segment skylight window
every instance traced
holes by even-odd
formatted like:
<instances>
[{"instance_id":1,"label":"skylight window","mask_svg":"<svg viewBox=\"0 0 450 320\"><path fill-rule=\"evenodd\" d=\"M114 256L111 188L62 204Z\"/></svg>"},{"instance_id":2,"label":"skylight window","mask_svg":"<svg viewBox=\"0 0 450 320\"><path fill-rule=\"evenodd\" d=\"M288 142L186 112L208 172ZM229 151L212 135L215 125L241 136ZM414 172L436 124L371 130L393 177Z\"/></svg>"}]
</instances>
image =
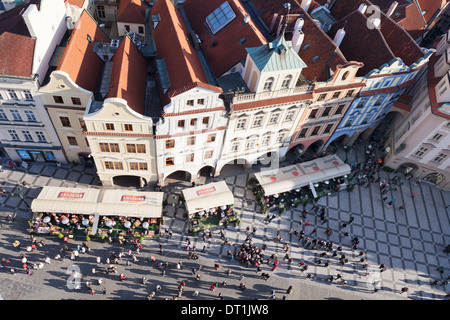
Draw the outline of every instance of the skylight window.
<instances>
[{"instance_id":1,"label":"skylight window","mask_svg":"<svg viewBox=\"0 0 450 320\"><path fill-rule=\"evenodd\" d=\"M215 34L233 20L236 16L236 15L226 0L225 2L216 9L210 14L206 18L206 22L212 33Z\"/></svg>"}]
</instances>

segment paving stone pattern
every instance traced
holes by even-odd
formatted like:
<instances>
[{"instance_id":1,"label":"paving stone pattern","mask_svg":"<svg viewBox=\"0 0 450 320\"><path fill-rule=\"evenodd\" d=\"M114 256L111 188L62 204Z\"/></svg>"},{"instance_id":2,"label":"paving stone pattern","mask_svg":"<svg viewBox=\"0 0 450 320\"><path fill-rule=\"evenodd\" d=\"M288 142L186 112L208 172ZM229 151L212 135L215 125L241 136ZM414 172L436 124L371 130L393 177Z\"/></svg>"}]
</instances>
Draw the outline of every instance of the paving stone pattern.
<instances>
[{"instance_id":1,"label":"paving stone pattern","mask_svg":"<svg viewBox=\"0 0 450 320\"><path fill-rule=\"evenodd\" d=\"M270 298L270 285L277 285L294 283L298 285L294 299L325 299L331 297L346 299L442 299L450 289L449 285L431 286L431 280L443 281L447 279L449 268L448 254L442 251L450 243L449 216L450 193L423 182L417 185L413 179L408 181L402 177L400 190L389 192L388 197L395 200L395 205L387 209L376 184L358 188L352 192L342 191L335 195L322 197L318 202L327 208L326 223L322 223L318 214L311 213L305 220L301 215L302 205L295 209L288 209L269 224L263 222L265 215L261 213L248 183L253 171L237 173L235 167L229 176L225 170L223 178L206 178L206 183L224 179L235 196L235 208L240 213L241 225L225 229L229 243L225 244L216 236L203 242L200 236L189 235L183 206L178 205L177 197L185 186L181 183L164 188L169 203L165 208L168 212L165 228L170 228L174 233L171 238L163 237L159 240L145 241L146 255L158 255L158 242L164 245L164 258L175 262L186 256L187 236L199 252L205 245L206 253L202 253L199 262L211 266L217 261L224 266L230 266L246 275L253 291L247 290L246 294L230 288L223 288L226 297L236 299ZM0 235L0 255L10 257L18 254L10 244L17 238L27 239L25 228L31 213L28 207L41 190L42 186L51 185L65 187L85 187L100 188L94 168L85 168L81 165L69 165L58 167L51 164L33 163L27 170L6 168L0 175L0 185L5 189L7 197L0 197L1 230ZM141 276L147 272L154 275L153 283L160 280L158 268L136 264L126 270L134 282L136 288L125 290L121 284L109 284L114 296L89 295L64 289L67 276L63 269L72 262L68 261L46 267L47 271L39 270L31 276L18 274L14 276L1 272L0 293L4 299L61 299L65 298L86 299L142 299L149 293L137 284ZM269 245L264 257L275 254L281 262L268 283L257 278L253 268L245 268L236 262L227 260L227 251L236 252L247 236L246 226L256 227L257 231L253 238L253 244L258 246ZM318 233L310 237L341 245L349 260L342 268L338 263L338 258L329 255L321 259L330 263L327 267L313 263L324 250L305 248L295 235L289 232L294 228L309 235L315 227ZM337 152L340 157L350 162L363 160L364 145L346 152ZM119 245L92 242L95 254L106 256ZM326 281L327 276L341 273L347 282L346 286L331 284ZM216 293L212 293L206 285L197 285L204 292L197 299L216 299ZM371 271L370 276L366 276L358 254L363 249ZM95 265L93 257L83 257L78 261L85 261L83 268L87 273ZM293 259L291 265L284 260L283 243L292 245L289 254ZM314 274L313 280L306 278L306 272L302 272L298 264L301 260L310 265L307 273ZM371 283L374 278L381 280L381 290L374 295ZM396 174L379 171L379 177L390 181ZM351 240L357 236L360 242L356 251L352 250ZM49 240L49 247L56 251L60 244L55 240ZM214 270L205 274L205 279L215 281ZM15 214L15 222L9 222L4 218L11 213ZM353 216L355 220L345 228L339 227ZM176 277L167 281L167 286L175 287ZM325 234L327 226L335 232L330 237ZM409 288L408 294L400 294L400 289L405 286ZM380 273L379 264L386 264L387 270ZM284 240L280 243L273 240L280 234ZM180 272L180 278L188 277L189 272ZM437 271L438 267L444 267L444 274ZM406 210L398 210L399 205L404 205ZM311 221L309 226L305 226L306 220ZM24 187L20 184L24 181L28 184ZM417 191L418 197L412 197ZM46 293L41 295L43 288Z\"/></svg>"}]
</instances>

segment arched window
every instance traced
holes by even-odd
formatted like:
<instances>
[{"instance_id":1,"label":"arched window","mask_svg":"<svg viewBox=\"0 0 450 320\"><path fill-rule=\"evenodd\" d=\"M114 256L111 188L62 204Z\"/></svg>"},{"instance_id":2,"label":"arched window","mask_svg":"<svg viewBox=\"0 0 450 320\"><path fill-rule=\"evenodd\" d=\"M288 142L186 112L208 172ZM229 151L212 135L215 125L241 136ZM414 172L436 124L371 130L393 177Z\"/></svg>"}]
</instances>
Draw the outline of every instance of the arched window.
<instances>
[{"instance_id":1,"label":"arched window","mask_svg":"<svg viewBox=\"0 0 450 320\"><path fill-rule=\"evenodd\" d=\"M346 80L350 72L348 71L346 71L343 75L341 79L342 81Z\"/></svg>"},{"instance_id":2,"label":"arched window","mask_svg":"<svg viewBox=\"0 0 450 320\"><path fill-rule=\"evenodd\" d=\"M274 79L275 78L271 77L267 79L264 85L264 86L263 90L266 91L270 91L272 90L273 82L274 84Z\"/></svg>"},{"instance_id":3,"label":"arched window","mask_svg":"<svg viewBox=\"0 0 450 320\"><path fill-rule=\"evenodd\" d=\"M292 75L287 75L289 76L286 76L281 84L281 88L283 89L287 89L291 83L292 77Z\"/></svg>"},{"instance_id":4,"label":"arched window","mask_svg":"<svg viewBox=\"0 0 450 320\"><path fill-rule=\"evenodd\" d=\"M292 75L289 75L285 77L282 83L282 89L285 89L289 88L292 78Z\"/></svg>"}]
</instances>

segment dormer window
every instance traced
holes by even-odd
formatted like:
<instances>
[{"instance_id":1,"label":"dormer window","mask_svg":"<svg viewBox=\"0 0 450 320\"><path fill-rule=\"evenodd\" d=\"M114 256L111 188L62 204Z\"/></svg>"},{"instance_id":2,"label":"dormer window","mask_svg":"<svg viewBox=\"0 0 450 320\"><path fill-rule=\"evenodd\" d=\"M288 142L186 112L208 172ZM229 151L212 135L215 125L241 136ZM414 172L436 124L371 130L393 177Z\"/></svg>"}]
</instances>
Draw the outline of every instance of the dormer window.
<instances>
[{"instance_id":1,"label":"dormer window","mask_svg":"<svg viewBox=\"0 0 450 320\"><path fill-rule=\"evenodd\" d=\"M275 78L271 77L267 79L264 85L263 90L266 91L270 91L272 90L273 82L274 84L274 79Z\"/></svg>"},{"instance_id":2,"label":"dormer window","mask_svg":"<svg viewBox=\"0 0 450 320\"><path fill-rule=\"evenodd\" d=\"M282 83L282 89L288 89L290 85L290 83L292 79L292 75L289 75L285 77Z\"/></svg>"}]
</instances>

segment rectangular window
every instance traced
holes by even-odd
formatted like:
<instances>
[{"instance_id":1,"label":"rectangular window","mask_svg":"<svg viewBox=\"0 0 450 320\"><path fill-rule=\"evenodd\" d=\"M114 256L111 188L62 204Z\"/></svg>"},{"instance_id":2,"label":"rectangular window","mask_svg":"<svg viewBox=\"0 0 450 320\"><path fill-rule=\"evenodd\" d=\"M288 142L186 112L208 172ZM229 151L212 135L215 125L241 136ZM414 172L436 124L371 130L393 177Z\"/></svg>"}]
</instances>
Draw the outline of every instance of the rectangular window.
<instances>
[{"instance_id":1,"label":"rectangular window","mask_svg":"<svg viewBox=\"0 0 450 320\"><path fill-rule=\"evenodd\" d=\"M124 130L127 131L133 131L133 125L131 124L124 124Z\"/></svg>"},{"instance_id":2,"label":"rectangular window","mask_svg":"<svg viewBox=\"0 0 450 320\"><path fill-rule=\"evenodd\" d=\"M330 110L331 112L332 107L326 107L323 113L322 112L322 117L326 117L330 115Z\"/></svg>"},{"instance_id":3,"label":"rectangular window","mask_svg":"<svg viewBox=\"0 0 450 320\"><path fill-rule=\"evenodd\" d=\"M185 120L179 120L178 123L178 127L183 128L185 127Z\"/></svg>"},{"instance_id":4,"label":"rectangular window","mask_svg":"<svg viewBox=\"0 0 450 320\"><path fill-rule=\"evenodd\" d=\"M63 127L71 127L71 125L70 121L68 117L60 117L60 120Z\"/></svg>"},{"instance_id":5,"label":"rectangular window","mask_svg":"<svg viewBox=\"0 0 450 320\"><path fill-rule=\"evenodd\" d=\"M282 133L281 133L279 134L278 134L276 142L279 143L284 143L285 137L286 139L286 134Z\"/></svg>"},{"instance_id":6,"label":"rectangular window","mask_svg":"<svg viewBox=\"0 0 450 320\"><path fill-rule=\"evenodd\" d=\"M23 121L23 120L18 110L10 110L11 113L13 117L14 122L15 121Z\"/></svg>"},{"instance_id":7,"label":"rectangular window","mask_svg":"<svg viewBox=\"0 0 450 320\"><path fill-rule=\"evenodd\" d=\"M343 113L343 108L344 110L345 105L339 105L334 114L335 115L339 115Z\"/></svg>"},{"instance_id":8,"label":"rectangular window","mask_svg":"<svg viewBox=\"0 0 450 320\"><path fill-rule=\"evenodd\" d=\"M25 98L25 100L30 101L34 101L33 97L30 91L29 90L25 90L23 91Z\"/></svg>"},{"instance_id":9,"label":"rectangular window","mask_svg":"<svg viewBox=\"0 0 450 320\"><path fill-rule=\"evenodd\" d=\"M119 144L117 143L110 143L109 145L110 149L110 153L111 152L119 153L120 151Z\"/></svg>"},{"instance_id":10,"label":"rectangular window","mask_svg":"<svg viewBox=\"0 0 450 320\"><path fill-rule=\"evenodd\" d=\"M24 137L27 142L32 142L33 140L33 139L29 131L22 131L22 133Z\"/></svg>"},{"instance_id":11,"label":"rectangular window","mask_svg":"<svg viewBox=\"0 0 450 320\"><path fill-rule=\"evenodd\" d=\"M191 154L187 154L185 158L185 162L193 162L194 160L194 153L189 153Z\"/></svg>"},{"instance_id":12,"label":"rectangular window","mask_svg":"<svg viewBox=\"0 0 450 320\"><path fill-rule=\"evenodd\" d=\"M15 130L8 130L8 132L12 140L16 141L20 141L20 139Z\"/></svg>"},{"instance_id":13,"label":"rectangular window","mask_svg":"<svg viewBox=\"0 0 450 320\"><path fill-rule=\"evenodd\" d=\"M312 109L308 119L315 119L318 112L318 109L313 109L313 111Z\"/></svg>"},{"instance_id":14,"label":"rectangular window","mask_svg":"<svg viewBox=\"0 0 450 320\"><path fill-rule=\"evenodd\" d=\"M0 109L0 120L8 120L6 115L3 109Z\"/></svg>"},{"instance_id":15,"label":"rectangular window","mask_svg":"<svg viewBox=\"0 0 450 320\"><path fill-rule=\"evenodd\" d=\"M126 32L130 32L130 25L124 25L124 27L126 31Z\"/></svg>"},{"instance_id":16,"label":"rectangular window","mask_svg":"<svg viewBox=\"0 0 450 320\"><path fill-rule=\"evenodd\" d=\"M233 142L232 146L231 147L231 152L238 152L240 145L240 143L238 142Z\"/></svg>"},{"instance_id":17,"label":"rectangular window","mask_svg":"<svg viewBox=\"0 0 450 320\"><path fill-rule=\"evenodd\" d=\"M422 147L417 151L416 151L414 155L418 157L422 157L428 150L427 148L423 147Z\"/></svg>"},{"instance_id":18,"label":"rectangular window","mask_svg":"<svg viewBox=\"0 0 450 320\"><path fill-rule=\"evenodd\" d=\"M345 97L347 98L352 96L355 90L348 90Z\"/></svg>"},{"instance_id":19,"label":"rectangular window","mask_svg":"<svg viewBox=\"0 0 450 320\"><path fill-rule=\"evenodd\" d=\"M208 125L209 123L209 117L205 117L202 119L202 123L205 125Z\"/></svg>"},{"instance_id":20,"label":"rectangular window","mask_svg":"<svg viewBox=\"0 0 450 320\"><path fill-rule=\"evenodd\" d=\"M192 126L196 126L197 124L197 119L191 119L190 122L191 127Z\"/></svg>"},{"instance_id":21,"label":"rectangular window","mask_svg":"<svg viewBox=\"0 0 450 320\"><path fill-rule=\"evenodd\" d=\"M173 157L169 157L165 159L165 165L168 166L173 166L174 164L174 159Z\"/></svg>"},{"instance_id":22,"label":"rectangular window","mask_svg":"<svg viewBox=\"0 0 450 320\"><path fill-rule=\"evenodd\" d=\"M208 134L207 141L208 143L213 142L215 141L216 135L217 134L210 134L209 136Z\"/></svg>"},{"instance_id":23,"label":"rectangular window","mask_svg":"<svg viewBox=\"0 0 450 320\"><path fill-rule=\"evenodd\" d=\"M70 145L78 145L76 138L71 136L69 136L67 137L69 144Z\"/></svg>"},{"instance_id":24,"label":"rectangular window","mask_svg":"<svg viewBox=\"0 0 450 320\"><path fill-rule=\"evenodd\" d=\"M80 98L75 97L71 97L72 104L77 105L81 105L81 102Z\"/></svg>"},{"instance_id":25,"label":"rectangular window","mask_svg":"<svg viewBox=\"0 0 450 320\"><path fill-rule=\"evenodd\" d=\"M26 110L28 111L24 111L24 112L26 116L28 121L31 122L35 122L37 121L35 116L33 112L34 111L32 111Z\"/></svg>"},{"instance_id":26,"label":"rectangular window","mask_svg":"<svg viewBox=\"0 0 450 320\"><path fill-rule=\"evenodd\" d=\"M325 129L323 133L326 134L330 133L331 130L333 126L333 124L328 124Z\"/></svg>"},{"instance_id":27,"label":"rectangular window","mask_svg":"<svg viewBox=\"0 0 450 320\"><path fill-rule=\"evenodd\" d=\"M187 100L186 102L187 106L194 106L194 100Z\"/></svg>"},{"instance_id":28,"label":"rectangular window","mask_svg":"<svg viewBox=\"0 0 450 320\"><path fill-rule=\"evenodd\" d=\"M239 119L237 122L236 129L238 130L245 129L247 119L245 118L243 119Z\"/></svg>"},{"instance_id":29,"label":"rectangular window","mask_svg":"<svg viewBox=\"0 0 450 320\"><path fill-rule=\"evenodd\" d=\"M188 137L187 140L187 145L190 146L195 145L196 137L194 136L190 136L192 137Z\"/></svg>"},{"instance_id":30,"label":"rectangular window","mask_svg":"<svg viewBox=\"0 0 450 320\"><path fill-rule=\"evenodd\" d=\"M144 34L144 27L142 26L138 26L138 33L143 34Z\"/></svg>"},{"instance_id":31,"label":"rectangular window","mask_svg":"<svg viewBox=\"0 0 450 320\"><path fill-rule=\"evenodd\" d=\"M320 94L317 100L318 101L324 101L326 97L327 94L323 93L325 94Z\"/></svg>"},{"instance_id":32,"label":"rectangular window","mask_svg":"<svg viewBox=\"0 0 450 320\"><path fill-rule=\"evenodd\" d=\"M332 99L338 99L341 93L341 91L337 91L336 93L335 91L332 97Z\"/></svg>"},{"instance_id":33,"label":"rectangular window","mask_svg":"<svg viewBox=\"0 0 450 320\"><path fill-rule=\"evenodd\" d=\"M143 171L147 171L148 169L148 164L145 162L129 162L129 168L130 170Z\"/></svg>"},{"instance_id":34,"label":"rectangular window","mask_svg":"<svg viewBox=\"0 0 450 320\"><path fill-rule=\"evenodd\" d=\"M277 124L279 119L280 113L275 113L273 114L272 114L269 120L269 125Z\"/></svg>"},{"instance_id":35,"label":"rectangular window","mask_svg":"<svg viewBox=\"0 0 450 320\"><path fill-rule=\"evenodd\" d=\"M247 150L252 149L255 147L256 143L256 139L254 137L253 139L249 139L246 144L246 147L245 147Z\"/></svg>"},{"instance_id":36,"label":"rectangular window","mask_svg":"<svg viewBox=\"0 0 450 320\"><path fill-rule=\"evenodd\" d=\"M123 163L118 161L104 161L105 169L112 170L123 170Z\"/></svg>"},{"instance_id":37,"label":"rectangular window","mask_svg":"<svg viewBox=\"0 0 450 320\"><path fill-rule=\"evenodd\" d=\"M204 154L204 159L208 159L212 158L213 154L213 152L211 149L210 151L206 151Z\"/></svg>"},{"instance_id":38,"label":"rectangular window","mask_svg":"<svg viewBox=\"0 0 450 320\"><path fill-rule=\"evenodd\" d=\"M54 102L59 104L63 104L64 102L62 96L53 96Z\"/></svg>"},{"instance_id":39,"label":"rectangular window","mask_svg":"<svg viewBox=\"0 0 450 320\"><path fill-rule=\"evenodd\" d=\"M97 14L100 19L104 19L106 17L105 10L104 6L102 5L98 5L97 8Z\"/></svg>"},{"instance_id":40,"label":"rectangular window","mask_svg":"<svg viewBox=\"0 0 450 320\"><path fill-rule=\"evenodd\" d=\"M258 115L260 116L255 116L253 123L253 126L251 127L261 127L262 125L262 124L264 117L263 115Z\"/></svg>"},{"instance_id":41,"label":"rectangular window","mask_svg":"<svg viewBox=\"0 0 450 320\"><path fill-rule=\"evenodd\" d=\"M110 152L109 145L108 143L99 143L99 147L101 152Z\"/></svg>"},{"instance_id":42,"label":"rectangular window","mask_svg":"<svg viewBox=\"0 0 450 320\"><path fill-rule=\"evenodd\" d=\"M145 153L146 151L145 144L126 144L127 152L128 153Z\"/></svg>"},{"instance_id":43,"label":"rectangular window","mask_svg":"<svg viewBox=\"0 0 450 320\"><path fill-rule=\"evenodd\" d=\"M268 146L270 143L270 139L271 139L270 135L266 134L265 137L264 135L261 141L261 146Z\"/></svg>"},{"instance_id":44,"label":"rectangular window","mask_svg":"<svg viewBox=\"0 0 450 320\"><path fill-rule=\"evenodd\" d=\"M314 126L313 132L312 130L311 136L313 136L317 135L320 130L321 126L316 126L315 128Z\"/></svg>"},{"instance_id":45,"label":"rectangular window","mask_svg":"<svg viewBox=\"0 0 450 320\"><path fill-rule=\"evenodd\" d=\"M294 116L296 112L295 110L290 110L288 111L287 111L284 121L285 122L290 122L294 120Z\"/></svg>"},{"instance_id":46,"label":"rectangular window","mask_svg":"<svg viewBox=\"0 0 450 320\"><path fill-rule=\"evenodd\" d=\"M433 160L434 162L441 163L447 156L448 155L442 153L440 154L435 158Z\"/></svg>"},{"instance_id":47,"label":"rectangular window","mask_svg":"<svg viewBox=\"0 0 450 320\"><path fill-rule=\"evenodd\" d=\"M19 100L17 95L15 91L11 89L9 89L8 91L7 89L10 99L17 100Z\"/></svg>"},{"instance_id":48,"label":"rectangular window","mask_svg":"<svg viewBox=\"0 0 450 320\"><path fill-rule=\"evenodd\" d=\"M197 102L197 104L202 105L204 105L204 99L198 99Z\"/></svg>"},{"instance_id":49,"label":"rectangular window","mask_svg":"<svg viewBox=\"0 0 450 320\"><path fill-rule=\"evenodd\" d=\"M46 138L44 134L43 133L43 132L38 131L36 132L35 133L37 137L39 142L46 142Z\"/></svg>"},{"instance_id":50,"label":"rectangular window","mask_svg":"<svg viewBox=\"0 0 450 320\"><path fill-rule=\"evenodd\" d=\"M304 128L306 129L302 129L299 135L299 138L305 138L308 131L308 128Z\"/></svg>"},{"instance_id":51,"label":"rectangular window","mask_svg":"<svg viewBox=\"0 0 450 320\"><path fill-rule=\"evenodd\" d=\"M175 147L175 140L173 139L168 139L170 140L166 140L165 143L165 147L166 149L170 149Z\"/></svg>"},{"instance_id":52,"label":"rectangular window","mask_svg":"<svg viewBox=\"0 0 450 320\"><path fill-rule=\"evenodd\" d=\"M146 145L144 144L138 144L136 145L137 153L146 153Z\"/></svg>"},{"instance_id":53,"label":"rectangular window","mask_svg":"<svg viewBox=\"0 0 450 320\"><path fill-rule=\"evenodd\" d=\"M432 140L437 141L438 141L444 136L441 134L435 134L432 138Z\"/></svg>"},{"instance_id":54,"label":"rectangular window","mask_svg":"<svg viewBox=\"0 0 450 320\"><path fill-rule=\"evenodd\" d=\"M105 123L105 126L106 130L110 131L114 131L115 129L114 124L112 123Z\"/></svg>"}]
</instances>

